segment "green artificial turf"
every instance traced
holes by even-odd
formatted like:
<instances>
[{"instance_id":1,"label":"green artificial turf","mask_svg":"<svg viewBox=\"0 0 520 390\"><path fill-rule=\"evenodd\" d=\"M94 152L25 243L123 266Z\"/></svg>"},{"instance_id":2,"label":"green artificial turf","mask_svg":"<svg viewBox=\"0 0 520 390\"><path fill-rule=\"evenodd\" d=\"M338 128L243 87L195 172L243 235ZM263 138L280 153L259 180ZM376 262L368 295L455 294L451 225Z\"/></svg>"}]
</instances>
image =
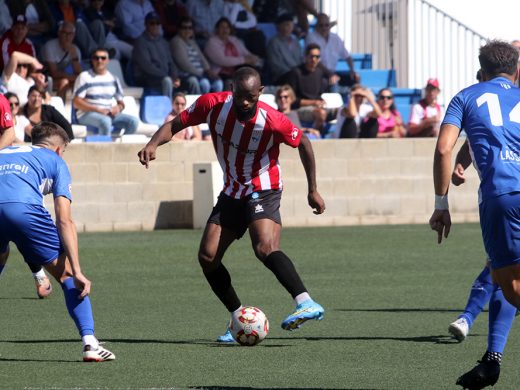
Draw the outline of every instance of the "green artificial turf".
<instances>
[{"instance_id":1,"label":"green artificial turf","mask_svg":"<svg viewBox=\"0 0 520 390\"><path fill-rule=\"evenodd\" d=\"M0 389L169 389L173 388L236 389L296 388L301 389L451 389L459 375L470 369L486 350L487 312L479 317L466 341L458 343L448 337L447 326L463 308L472 282L482 268L485 258L478 224L455 224L446 242L439 246L434 233L425 225L312 228L285 228L282 233L282 248L294 261L310 293L327 310L323 322L308 322L299 331L289 332L280 329L281 320L293 309L293 302L274 277L254 256L247 235L232 246L224 259L243 304L261 307L270 321L270 333L264 342L253 348L218 344L213 340L226 329L228 315L224 307L214 296L202 275L196 257L201 231L179 230L127 233L80 234L80 249L83 271L93 282L91 298L96 322L96 335L118 357L114 362L95 364L81 363L81 343L63 302L63 295L57 283L50 299L37 300L30 273L13 245L10 260L0 279ZM506 351L500 380L495 389L518 389L520 360L518 330L513 328Z\"/></svg>"}]
</instances>

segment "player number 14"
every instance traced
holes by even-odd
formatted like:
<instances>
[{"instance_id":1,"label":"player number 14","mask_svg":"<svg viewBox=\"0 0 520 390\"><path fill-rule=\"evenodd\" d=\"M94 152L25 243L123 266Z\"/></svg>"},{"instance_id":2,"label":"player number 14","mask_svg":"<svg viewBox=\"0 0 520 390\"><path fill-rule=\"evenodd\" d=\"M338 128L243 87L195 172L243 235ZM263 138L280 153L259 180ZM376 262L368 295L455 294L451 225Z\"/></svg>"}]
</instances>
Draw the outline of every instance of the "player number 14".
<instances>
[{"instance_id":1,"label":"player number 14","mask_svg":"<svg viewBox=\"0 0 520 390\"><path fill-rule=\"evenodd\" d=\"M498 95L494 93L485 93L477 99L477 103L479 107L487 102L488 111L490 116L491 124L495 126L503 126L503 122L502 113L499 101ZM509 120L512 122L520 123L520 102L518 102L509 114Z\"/></svg>"}]
</instances>

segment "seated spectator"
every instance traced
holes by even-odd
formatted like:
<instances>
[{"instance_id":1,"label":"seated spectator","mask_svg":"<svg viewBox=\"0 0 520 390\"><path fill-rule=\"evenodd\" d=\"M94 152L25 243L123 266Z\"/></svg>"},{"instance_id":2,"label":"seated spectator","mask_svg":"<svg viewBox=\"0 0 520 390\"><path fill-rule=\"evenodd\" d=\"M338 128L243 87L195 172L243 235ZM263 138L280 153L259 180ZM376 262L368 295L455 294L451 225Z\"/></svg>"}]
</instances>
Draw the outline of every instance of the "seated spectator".
<instances>
[{"instance_id":1,"label":"seated spectator","mask_svg":"<svg viewBox=\"0 0 520 390\"><path fill-rule=\"evenodd\" d=\"M284 113L287 118L297 127L301 129L311 139L318 139L322 137L319 131L313 128L303 127L296 111L293 111L291 108L292 104L296 101L296 97L294 92L290 85L283 85L277 89L275 96L278 107L278 111Z\"/></svg>"},{"instance_id":2,"label":"seated spectator","mask_svg":"<svg viewBox=\"0 0 520 390\"><path fill-rule=\"evenodd\" d=\"M66 103L67 92L72 88L77 77L82 70L81 59L81 53L79 49L73 42L75 34L75 25L69 22L64 22L59 26L58 37L48 41L44 46L42 52L42 57L48 68L49 74L53 80L53 89L62 100Z\"/></svg>"},{"instance_id":3,"label":"seated spectator","mask_svg":"<svg viewBox=\"0 0 520 390\"><path fill-rule=\"evenodd\" d=\"M350 100L338 112L336 126L336 132L333 138L371 138L376 136L376 134L371 135L369 128L364 120L367 115L372 111L376 111L377 116L381 115L380 109L371 90L359 84L355 84L351 89Z\"/></svg>"},{"instance_id":4,"label":"seated spectator","mask_svg":"<svg viewBox=\"0 0 520 390\"><path fill-rule=\"evenodd\" d=\"M40 87L45 89L47 85L44 74L40 72L43 68L43 66L36 58L20 52L15 51L12 54L10 59L4 69L2 76L2 80L9 92L15 93L18 97L22 106L27 102L27 96L30 87L36 84Z\"/></svg>"},{"instance_id":5,"label":"seated spectator","mask_svg":"<svg viewBox=\"0 0 520 390\"><path fill-rule=\"evenodd\" d=\"M130 42L132 42L139 38L145 30L145 16L154 11L152 3L148 0L119 0L115 8L116 25L120 29L122 36L120 37Z\"/></svg>"},{"instance_id":6,"label":"seated spectator","mask_svg":"<svg viewBox=\"0 0 520 390\"><path fill-rule=\"evenodd\" d=\"M99 47L104 47L114 50L113 58L120 60L121 59L129 60L132 54L133 46L117 37L113 31L115 27L115 17L107 10L103 8L104 0L91 0L89 7L85 9L84 13L88 27L94 39L99 45Z\"/></svg>"},{"instance_id":7,"label":"seated spectator","mask_svg":"<svg viewBox=\"0 0 520 390\"><path fill-rule=\"evenodd\" d=\"M286 2L289 6L287 11L296 15L298 21L297 25L297 29L300 37L304 37L308 34L309 30L309 22L308 15L312 15L318 19L318 12L314 6L313 1L309 0L286 0Z\"/></svg>"},{"instance_id":8,"label":"seated spectator","mask_svg":"<svg viewBox=\"0 0 520 390\"><path fill-rule=\"evenodd\" d=\"M175 36L179 31L180 25L183 19L189 16L185 6L182 1L178 0L159 0L154 2L154 7L156 11L160 16L161 23L163 30L163 34L165 39L169 40Z\"/></svg>"},{"instance_id":9,"label":"seated spectator","mask_svg":"<svg viewBox=\"0 0 520 390\"><path fill-rule=\"evenodd\" d=\"M365 123L366 133L368 138L376 137L379 138L400 138L406 136L406 131L400 114L395 107L391 90L387 88L383 88L378 92L377 99L378 109L374 108L367 116L364 121Z\"/></svg>"},{"instance_id":10,"label":"seated spectator","mask_svg":"<svg viewBox=\"0 0 520 390\"><path fill-rule=\"evenodd\" d=\"M31 142L31 132L33 127L44 121L53 122L61 126L67 133L70 140L74 139L72 127L69 121L57 110L53 106L46 104L46 100L47 94L45 90L33 85L29 90L27 98L28 98L27 103L23 108L23 114L29 121L29 128L26 133L25 142Z\"/></svg>"},{"instance_id":11,"label":"seated spectator","mask_svg":"<svg viewBox=\"0 0 520 390\"><path fill-rule=\"evenodd\" d=\"M266 58L266 38L262 31L257 29L257 20L249 4L248 0L224 0L224 14L230 21L234 29L236 36L243 41L247 49L261 58Z\"/></svg>"},{"instance_id":12,"label":"seated spectator","mask_svg":"<svg viewBox=\"0 0 520 390\"><path fill-rule=\"evenodd\" d=\"M325 101L320 96L326 91L333 75L329 70L320 63L320 47L316 44L311 44L306 47L305 52L304 62L290 71L283 77L286 81L294 90L297 98L292 108L297 108L300 120L305 123L312 123L312 127L324 132L327 121L335 117L337 113L337 109L327 109Z\"/></svg>"},{"instance_id":13,"label":"seated spectator","mask_svg":"<svg viewBox=\"0 0 520 390\"><path fill-rule=\"evenodd\" d=\"M208 41L205 47L204 52L211 63L214 70L224 81L225 89L229 89L229 83L234 72L240 66L248 65L259 68L262 64L260 58L248 51L242 42L237 37L233 35L233 29L229 19L224 17L219 19L215 27L215 34Z\"/></svg>"},{"instance_id":14,"label":"seated spectator","mask_svg":"<svg viewBox=\"0 0 520 390\"><path fill-rule=\"evenodd\" d=\"M32 42L35 45L37 53L46 41L51 38L51 35L55 28L55 22L48 6L48 0L7 0L7 4L11 15L18 15L23 14L27 18L28 32L28 37Z\"/></svg>"},{"instance_id":15,"label":"seated spectator","mask_svg":"<svg viewBox=\"0 0 520 390\"><path fill-rule=\"evenodd\" d=\"M34 46L30 40L27 37L28 30L27 25L27 18L21 14L16 16L13 24L9 30L4 33L0 39L0 48L1 52L0 63L0 70L3 70L5 64L9 61L11 54L15 51L21 52L36 58L36 51Z\"/></svg>"},{"instance_id":16,"label":"seated spectator","mask_svg":"<svg viewBox=\"0 0 520 390\"><path fill-rule=\"evenodd\" d=\"M171 53L177 65L182 82L182 88L185 88L189 94L202 94L210 92L219 92L223 90L223 83L217 73L211 69L209 63L198 46L194 39L193 25L190 17L181 19L179 33L170 41Z\"/></svg>"},{"instance_id":17,"label":"seated spectator","mask_svg":"<svg viewBox=\"0 0 520 390\"><path fill-rule=\"evenodd\" d=\"M10 29L13 22L8 8L5 2L5 0L0 0L0 34L4 34L6 31Z\"/></svg>"},{"instance_id":18,"label":"seated spectator","mask_svg":"<svg viewBox=\"0 0 520 390\"><path fill-rule=\"evenodd\" d=\"M178 70L173 60L168 43L161 35L160 22L159 15L155 12L151 12L146 15L145 22L145 30L139 38L135 41L132 59L135 83L139 86L153 90L159 90L161 94L167 96L171 99L174 88L179 88L181 84L181 80L178 76Z\"/></svg>"},{"instance_id":19,"label":"seated spectator","mask_svg":"<svg viewBox=\"0 0 520 390\"><path fill-rule=\"evenodd\" d=\"M443 113L441 108L437 101L438 95L440 91L438 79L429 79L424 90L424 98L412 106L409 124L408 125L408 137L436 137L438 134Z\"/></svg>"},{"instance_id":20,"label":"seated spectator","mask_svg":"<svg viewBox=\"0 0 520 390\"><path fill-rule=\"evenodd\" d=\"M283 83L282 76L298 65L302 63L302 55L299 41L293 34L294 26L292 14L283 14L276 20L277 34L268 42L267 53L267 65L270 78L275 85L279 85Z\"/></svg>"},{"instance_id":21,"label":"seated spectator","mask_svg":"<svg viewBox=\"0 0 520 390\"><path fill-rule=\"evenodd\" d=\"M359 75L354 69L353 60L339 35L330 31L332 25L328 15L323 13L319 14L315 31L309 32L305 40L306 44L314 43L320 46L321 52L321 62L330 72L334 73L339 59L345 59L350 67L350 73L348 77L341 81L342 85L349 86L358 83L360 79ZM331 84L330 92L341 92L336 82L340 81L339 75L335 75L335 82Z\"/></svg>"},{"instance_id":22,"label":"seated spectator","mask_svg":"<svg viewBox=\"0 0 520 390\"><path fill-rule=\"evenodd\" d=\"M95 41L90 32L85 22L86 19L81 8L74 4L72 4L70 0L57 0L49 6L55 21L59 27L64 22L68 22L74 25L75 27L74 43L79 47L83 56L87 57L97 47L99 47L100 43Z\"/></svg>"},{"instance_id":23,"label":"seated spectator","mask_svg":"<svg viewBox=\"0 0 520 390\"><path fill-rule=\"evenodd\" d=\"M198 126L190 126L184 129L177 133L172 137L172 141L183 141L198 140L202 140L202 135L200 127ZM173 96L172 105L172 110L165 119L165 123L170 122L186 108L186 99L184 93L177 93Z\"/></svg>"},{"instance_id":24,"label":"seated spectator","mask_svg":"<svg viewBox=\"0 0 520 390\"><path fill-rule=\"evenodd\" d=\"M186 3L186 7L188 14L194 22L195 32L195 39L200 47L204 47L212 34L214 27L220 18L225 16L224 11L224 0L188 0Z\"/></svg>"},{"instance_id":25,"label":"seated spectator","mask_svg":"<svg viewBox=\"0 0 520 390\"><path fill-rule=\"evenodd\" d=\"M93 126L99 129L99 135L111 135L112 128L118 131L124 129L124 134L130 134L135 133L139 124L139 118L121 112L125 109L124 98L120 80L109 72L107 68L109 60L108 51L105 49L97 49L91 57L92 68L86 71L81 72L76 81L74 86L73 99L73 105L77 112L77 119L80 124ZM112 104L115 100L116 104Z\"/></svg>"},{"instance_id":26,"label":"seated spectator","mask_svg":"<svg viewBox=\"0 0 520 390\"><path fill-rule=\"evenodd\" d=\"M18 98L16 94L8 92L3 96L9 101L9 105L11 110L11 114L13 121L15 133L15 139L12 144L17 144L24 143L26 133L30 133L31 128L29 120L25 116L20 113L20 103Z\"/></svg>"}]
</instances>

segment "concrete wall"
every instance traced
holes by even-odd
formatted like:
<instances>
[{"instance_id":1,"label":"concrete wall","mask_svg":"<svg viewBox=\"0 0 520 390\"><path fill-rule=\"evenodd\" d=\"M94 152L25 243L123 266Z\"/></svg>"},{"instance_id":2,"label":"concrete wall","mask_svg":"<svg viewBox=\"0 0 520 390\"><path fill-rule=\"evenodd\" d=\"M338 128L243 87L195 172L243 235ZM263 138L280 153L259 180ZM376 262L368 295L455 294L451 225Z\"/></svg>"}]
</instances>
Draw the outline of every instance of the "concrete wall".
<instances>
[{"instance_id":1,"label":"concrete wall","mask_svg":"<svg viewBox=\"0 0 520 390\"><path fill-rule=\"evenodd\" d=\"M284 226L311 226L373 224L427 223L433 208L432 162L435 139L375 140L321 140L313 143L317 162L318 188L326 202L327 209L324 215L315 216L307 205L305 176L297 150L282 146L281 161L285 186L281 209ZM73 179L73 216L80 232L103 231L148 230L163 228L191 228L193 224L193 162L215 161L212 145L208 142L170 143L159 148L157 157L148 170L139 164L137 154L143 144L71 144L63 156L69 165ZM453 221L478 221L477 194L478 178L471 167L468 171L468 183L461 187L452 187L449 194ZM52 210L52 199L48 198L45 203Z\"/></svg>"}]
</instances>

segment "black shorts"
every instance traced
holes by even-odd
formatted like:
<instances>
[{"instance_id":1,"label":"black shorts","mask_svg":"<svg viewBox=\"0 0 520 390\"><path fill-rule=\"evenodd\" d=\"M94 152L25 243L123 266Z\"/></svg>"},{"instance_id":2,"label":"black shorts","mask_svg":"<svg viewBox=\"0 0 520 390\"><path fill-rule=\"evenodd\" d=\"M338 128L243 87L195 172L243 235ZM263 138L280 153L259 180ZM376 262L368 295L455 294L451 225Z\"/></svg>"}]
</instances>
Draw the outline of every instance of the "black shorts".
<instances>
[{"instance_id":1,"label":"black shorts","mask_svg":"<svg viewBox=\"0 0 520 390\"><path fill-rule=\"evenodd\" d=\"M242 237L246 231L250 223L256 220L268 218L281 225L281 217L279 212L282 190L266 190L253 193L241 199L235 199L221 192L209 218L207 222L219 225L231 230L236 233L238 239Z\"/></svg>"}]
</instances>

